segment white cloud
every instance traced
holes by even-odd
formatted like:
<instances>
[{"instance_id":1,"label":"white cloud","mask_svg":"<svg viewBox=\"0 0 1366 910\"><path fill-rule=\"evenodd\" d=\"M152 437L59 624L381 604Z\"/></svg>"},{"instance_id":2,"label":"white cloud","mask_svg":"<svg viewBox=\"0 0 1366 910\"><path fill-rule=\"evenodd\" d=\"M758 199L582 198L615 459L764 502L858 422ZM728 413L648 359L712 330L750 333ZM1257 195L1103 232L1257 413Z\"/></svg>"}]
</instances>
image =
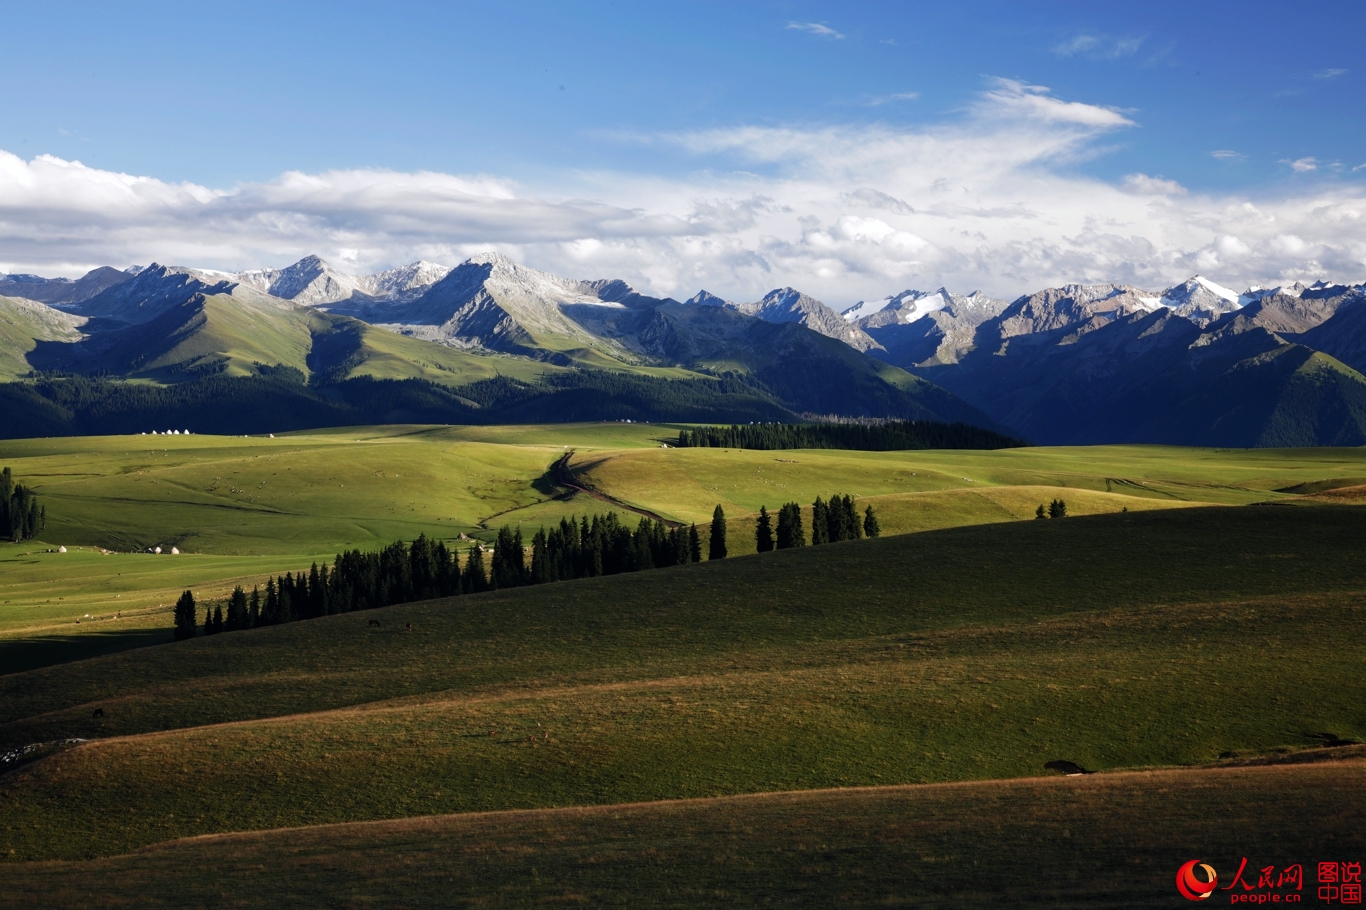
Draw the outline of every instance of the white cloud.
<instances>
[{"instance_id":1,"label":"white cloud","mask_svg":"<svg viewBox=\"0 0 1366 910\"><path fill-rule=\"evenodd\" d=\"M919 98L920 92L903 92L878 96L871 96L864 101L865 106L875 107L894 102L914 100Z\"/></svg>"},{"instance_id":2,"label":"white cloud","mask_svg":"<svg viewBox=\"0 0 1366 910\"><path fill-rule=\"evenodd\" d=\"M790 30L800 30L821 37L835 39L844 39L845 35L822 23L792 21L785 27Z\"/></svg>"},{"instance_id":3,"label":"white cloud","mask_svg":"<svg viewBox=\"0 0 1366 910\"><path fill-rule=\"evenodd\" d=\"M448 264L492 248L539 268L581 278L620 277L648 292L686 298L703 287L732 299L755 299L775 286L792 285L838 306L911 288L981 289L1005 297L1063 283L1114 281L1160 290L1199 272L1229 286L1319 278L1359 281L1366 277L1366 188L1342 180L1260 195L1195 192L1159 175L1133 174L1116 183L1085 176L1066 165L1095 155L1110 137L1137 127L1125 115L1110 108L1057 98L1042 87L1004 80L990 85L956 121L929 126L736 127L649 136L599 138L662 146L696 156L697 170L672 177L641 171L567 172L534 186L499 176L365 170L285 173L269 181L217 188L104 171L47 155L27 160L0 151L0 271L77 275L96 265L162 262L226 270L287 264L313 252L359 273L423 258Z\"/></svg>"},{"instance_id":4,"label":"white cloud","mask_svg":"<svg viewBox=\"0 0 1366 910\"><path fill-rule=\"evenodd\" d=\"M1145 39L1141 37L1116 37L1103 34L1081 33L1056 45L1051 49L1055 55L1066 57L1083 57L1094 60L1117 60L1132 57L1137 53Z\"/></svg>"},{"instance_id":5,"label":"white cloud","mask_svg":"<svg viewBox=\"0 0 1366 910\"><path fill-rule=\"evenodd\" d=\"M1313 78L1321 80L1330 80L1341 76L1347 73L1348 69L1336 68L1329 68L1313 73Z\"/></svg>"},{"instance_id":6,"label":"white cloud","mask_svg":"<svg viewBox=\"0 0 1366 910\"><path fill-rule=\"evenodd\" d=\"M1318 160L1314 157L1306 157L1295 160L1283 159L1279 163L1288 164L1295 173L1305 173L1315 171L1318 166Z\"/></svg>"},{"instance_id":7,"label":"white cloud","mask_svg":"<svg viewBox=\"0 0 1366 910\"><path fill-rule=\"evenodd\" d=\"M1135 125L1115 109L1076 102L1066 102L1052 97L1047 88L1007 79L997 79L995 88L987 92L975 108L979 115L1012 115L1029 119L1062 123L1069 123L1087 127L1109 128Z\"/></svg>"},{"instance_id":8,"label":"white cloud","mask_svg":"<svg viewBox=\"0 0 1366 910\"><path fill-rule=\"evenodd\" d=\"M1154 177L1140 173L1135 173L1125 177L1122 186L1127 192L1143 195L1166 196L1183 196L1188 194L1188 190L1176 181L1164 179L1159 175Z\"/></svg>"},{"instance_id":9,"label":"white cloud","mask_svg":"<svg viewBox=\"0 0 1366 910\"><path fill-rule=\"evenodd\" d=\"M1222 149L1209 152L1212 157L1219 160L1240 160L1245 158L1245 155L1233 150Z\"/></svg>"}]
</instances>

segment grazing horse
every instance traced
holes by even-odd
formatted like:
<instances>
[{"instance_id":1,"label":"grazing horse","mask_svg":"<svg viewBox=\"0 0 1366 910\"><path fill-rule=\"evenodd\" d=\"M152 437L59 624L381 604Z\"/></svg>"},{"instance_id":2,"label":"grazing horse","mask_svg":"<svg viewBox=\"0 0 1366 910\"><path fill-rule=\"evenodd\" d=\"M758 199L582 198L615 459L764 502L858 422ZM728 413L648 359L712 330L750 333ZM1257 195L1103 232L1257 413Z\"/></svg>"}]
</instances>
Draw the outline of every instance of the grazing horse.
<instances>
[{"instance_id":1,"label":"grazing horse","mask_svg":"<svg viewBox=\"0 0 1366 910\"><path fill-rule=\"evenodd\" d=\"M376 619L370 619L368 622L368 626L377 627L381 625L380 621Z\"/></svg>"},{"instance_id":2,"label":"grazing horse","mask_svg":"<svg viewBox=\"0 0 1366 910\"><path fill-rule=\"evenodd\" d=\"M102 718L106 715L102 707L98 707L94 709L92 714L92 718Z\"/></svg>"}]
</instances>

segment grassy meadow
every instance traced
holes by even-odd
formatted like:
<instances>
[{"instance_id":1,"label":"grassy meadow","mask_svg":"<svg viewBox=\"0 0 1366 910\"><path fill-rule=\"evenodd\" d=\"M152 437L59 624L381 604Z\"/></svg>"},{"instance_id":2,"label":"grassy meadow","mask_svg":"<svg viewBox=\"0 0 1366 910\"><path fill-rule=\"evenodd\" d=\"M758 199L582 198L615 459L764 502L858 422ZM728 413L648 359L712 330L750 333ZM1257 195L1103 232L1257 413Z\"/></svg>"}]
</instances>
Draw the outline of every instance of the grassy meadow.
<instances>
[{"instance_id":1,"label":"grassy meadow","mask_svg":"<svg viewBox=\"0 0 1366 910\"><path fill-rule=\"evenodd\" d=\"M504 522L532 530L567 515L611 510L610 502L563 494L547 478L548 467L568 450L578 480L622 504L699 526L704 536L715 504L727 509L731 553L753 552L753 521L761 504L773 509L792 499L808 506L815 497L847 492L876 507L885 535L1032 518L1036 506L1059 496L1076 515L1283 499L1366 481L1366 457L1357 450L1203 450L1160 447L1037 448L979 452L757 451L661 448L677 436L678 426L611 423L552 426L350 428L265 438L160 435L0 441L0 461L40 494L50 516L43 539L0 550L0 660L15 629L74 635L76 620L119 612L126 629L131 616L151 617L143 631L168 625L158 612L185 586L216 598L235 585L262 582L267 574L303 568L349 547L368 549L422 534L457 542L462 535L488 540ZM177 547L183 555L150 557L142 550ZM63 545L73 552L49 559L45 551Z\"/></svg>"},{"instance_id":2,"label":"grassy meadow","mask_svg":"<svg viewBox=\"0 0 1366 910\"><path fill-rule=\"evenodd\" d=\"M444 816L192 838L105 860L7 864L0 907L272 908L579 905L625 907L848 906L1126 908L1177 906L1172 873L1182 862L1198 856L1229 877L1249 851L1258 865L1311 864L1321 857L1361 854L1366 841L1361 792L1366 785L1366 767L1359 751L1334 763L1131 773L934 786L828 790L616 806Z\"/></svg>"},{"instance_id":3,"label":"grassy meadow","mask_svg":"<svg viewBox=\"0 0 1366 910\"><path fill-rule=\"evenodd\" d=\"M1274 862L1314 862L1304 849L1361 851L1363 754L1349 743L1366 739L1363 621L1366 456L1356 450L1221 451L1134 447L947 452L751 451L661 448L678 428L610 423L552 427L405 427L317 432L272 439L170 436L0 442L0 462L37 490L49 513L45 538L0 549L0 751L61 740L0 775L0 906L400 906L443 900L497 906L549 901L633 906L1034 902L1060 906L1145 906L1169 892L1175 865L1194 856L1275 854ZM727 509L734 559L452 598L169 643L169 603L187 586L205 600L353 546L368 548L423 533L453 540L610 508L606 502L557 490L546 471L568 451L576 478L612 501L703 527L718 501ZM754 511L839 492L876 506L884 537L759 555L751 552ZM1103 773L1077 779L1036 779L1057 758ZM1065 498L1072 518L1034 522L1034 507ZM208 865L215 873L187 883L175 870ZM134 552L178 545L178 557Z\"/></svg>"}]
</instances>

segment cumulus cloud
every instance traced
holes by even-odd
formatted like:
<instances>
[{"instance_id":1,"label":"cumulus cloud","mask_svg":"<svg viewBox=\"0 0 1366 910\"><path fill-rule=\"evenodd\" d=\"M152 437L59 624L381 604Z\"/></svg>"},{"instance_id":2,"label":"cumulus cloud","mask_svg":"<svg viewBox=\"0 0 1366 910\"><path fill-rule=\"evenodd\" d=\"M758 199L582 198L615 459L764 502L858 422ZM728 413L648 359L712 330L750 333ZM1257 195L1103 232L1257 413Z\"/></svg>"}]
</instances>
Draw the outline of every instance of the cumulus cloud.
<instances>
[{"instance_id":1,"label":"cumulus cloud","mask_svg":"<svg viewBox=\"0 0 1366 910\"><path fill-rule=\"evenodd\" d=\"M1044 87L997 80L955 120L928 126L741 126L598 141L647 143L695 157L693 172L668 176L646 171L568 172L534 185L495 175L357 170L285 173L272 180L219 188L105 171L46 155L27 160L0 151L0 271L77 275L96 265L162 262L225 270L285 265L313 252L353 272L373 271L421 258L448 264L492 248L534 266L578 278L619 277L648 292L685 298L703 287L732 299L756 299L774 286L793 285L836 306L912 288L980 289L1004 297L1070 282L1124 282L1160 291L1198 272L1233 287L1305 279L1366 279L1366 190L1343 180L1264 195L1194 192L1163 176L1135 173L1113 183L1080 174L1070 164L1093 156L1136 123L1115 109L1057 98Z\"/></svg>"},{"instance_id":2,"label":"cumulus cloud","mask_svg":"<svg viewBox=\"0 0 1366 910\"><path fill-rule=\"evenodd\" d=\"M845 35L822 23L790 21L786 29L803 31L823 38L844 39Z\"/></svg>"},{"instance_id":3,"label":"cumulus cloud","mask_svg":"<svg viewBox=\"0 0 1366 910\"><path fill-rule=\"evenodd\" d=\"M1121 185L1127 192L1143 195L1168 196L1187 196L1188 190L1176 181L1165 179L1160 176L1151 176L1139 173L1126 176Z\"/></svg>"},{"instance_id":4,"label":"cumulus cloud","mask_svg":"<svg viewBox=\"0 0 1366 910\"><path fill-rule=\"evenodd\" d=\"M1318 168L1318 160L1314 157L1304 157L1296 160L1282 159L1280 163L1289 165L1295 173L1304 173L1314 171Z\"/></svg>"},{"instance_id":5,"label":"cumulus cloud","mask_svg":"<svg viewBox=\"0 0 1366 910\"><path fill-rule=\"evenodd\" d=\"M1103 34L1087 33L1080 33L1055 45L1052 50L1055 55L1063 57L1082 57L1094 60L1117 60L1132 57L1137 53L1145 39L1141 37L1116 37Z\"/></svg>"}]
</instances>

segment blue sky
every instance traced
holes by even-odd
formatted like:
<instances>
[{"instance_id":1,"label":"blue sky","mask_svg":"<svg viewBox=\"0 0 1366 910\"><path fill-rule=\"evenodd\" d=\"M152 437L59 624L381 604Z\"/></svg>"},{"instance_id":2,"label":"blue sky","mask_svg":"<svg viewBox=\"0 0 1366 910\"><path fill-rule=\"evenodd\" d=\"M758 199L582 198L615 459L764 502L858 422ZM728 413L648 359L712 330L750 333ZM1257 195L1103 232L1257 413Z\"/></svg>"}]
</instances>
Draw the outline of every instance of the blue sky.
<instances>
[{"instance_id":1,"label":"blue sky","mask_svg":"<svg viewBox=\"0 0 1366 910\"><path fill-rule=\"evenodd\" d=\"M86 166L74 189L69 167L44 166L0 190L0 268L72 272L103 261L191 258L204 267L274 266L313 250L358 270L497 247L533 264L591 278L610 272L661 293L681 293L705 281L738 296L789 283L841 300L916 284L969 283L1001 293L1069 279L1160 283L1205 266L1229 283L1366 272L1366 234L1309 236L1309 213L1332 205L1337 226L1351 225L1366 183L1366 68L1358 64L1366 10L1360 3L589 3L277 4L31 4L7 11L0 149L28 166L42 156ZM128 205L89 185L111 174L148 178ZM71 235L81 221L102 223L102 237ZM323 180L310 196L288 174ZM1247 204L1279 227L1252 225ZM51 227L25 234L23 214ZM1107 205L1097 188L1128 195ZM896 163L902 154L921 163L913 172ZM451 203L435 213L424 193ZM1145 196L1143 212L1123 200Z\"/></svg>"}]
</instances>

